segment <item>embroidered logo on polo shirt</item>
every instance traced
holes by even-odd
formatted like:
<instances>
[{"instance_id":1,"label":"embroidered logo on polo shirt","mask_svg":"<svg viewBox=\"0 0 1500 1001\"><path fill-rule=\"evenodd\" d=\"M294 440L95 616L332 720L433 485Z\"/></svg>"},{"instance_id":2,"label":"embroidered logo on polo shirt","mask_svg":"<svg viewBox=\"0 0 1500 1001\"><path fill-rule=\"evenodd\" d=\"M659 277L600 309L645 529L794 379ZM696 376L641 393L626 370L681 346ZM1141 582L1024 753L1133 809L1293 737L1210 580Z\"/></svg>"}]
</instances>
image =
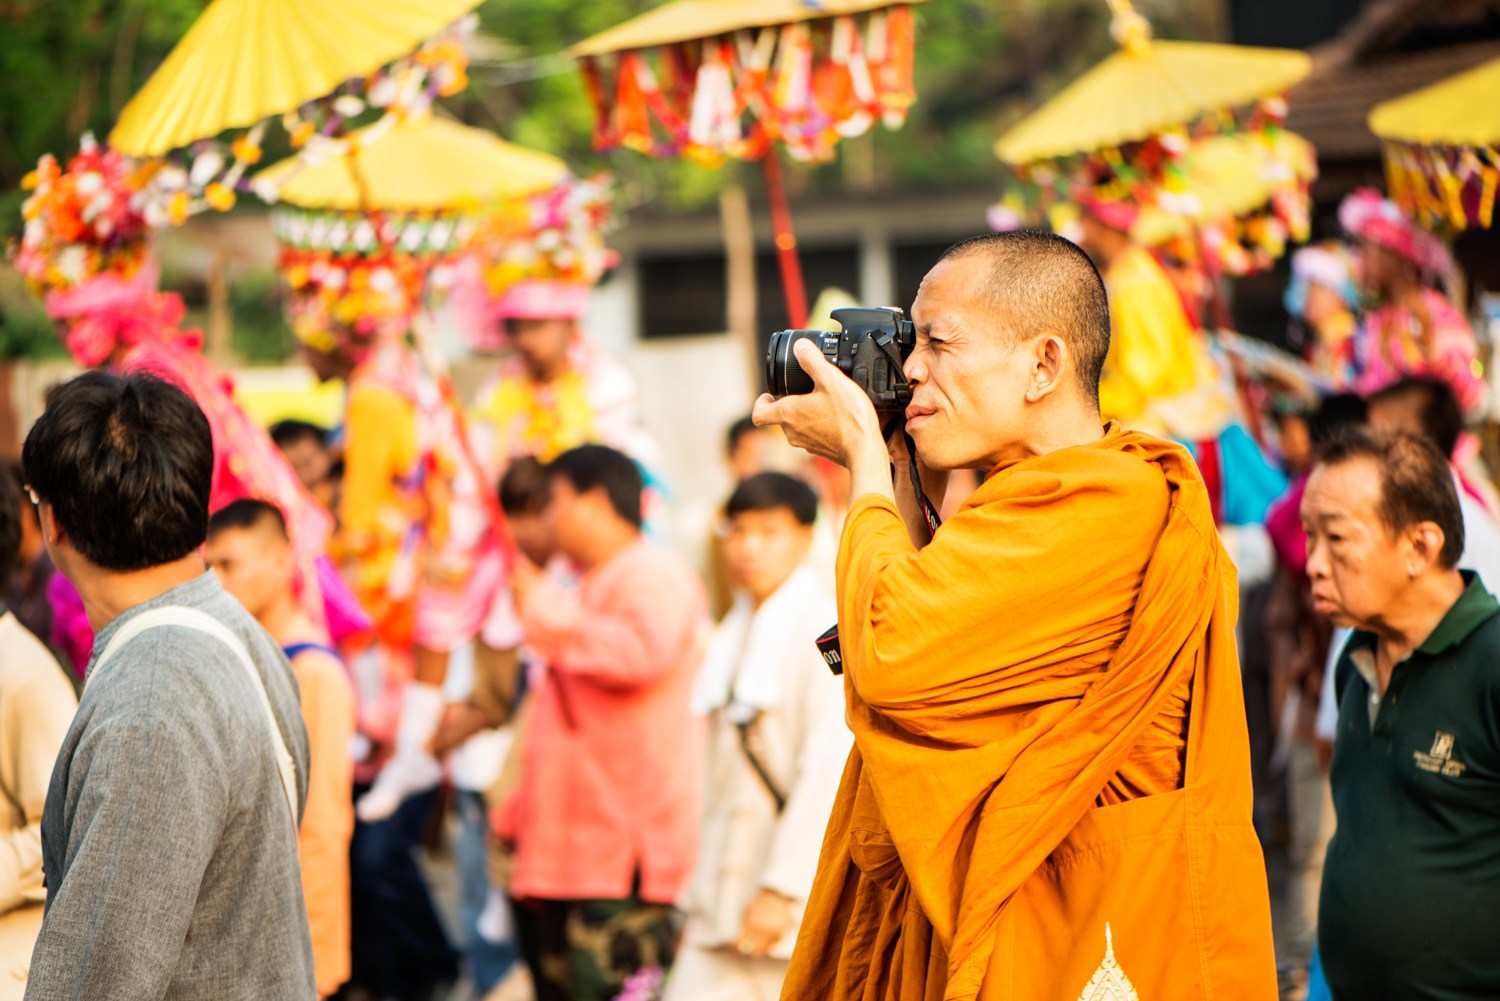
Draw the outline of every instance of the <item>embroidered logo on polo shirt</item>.
<instances>
[{"instance_id":1,"label":"embroidered logo on polo shirt","mask_svg":"<svg viewBox=\"0 0 1500 1001\"><path fill-rule=\"evenodd\" d=\"M1453 734L1440 730L1435 732L1434 740L1428 752L1417 751L1413 752L1416 766L1423 771L1448 777L1458 777L1468 768L1464 762L1452 759L1455 739Z\"/></svg>"}]
</instances>

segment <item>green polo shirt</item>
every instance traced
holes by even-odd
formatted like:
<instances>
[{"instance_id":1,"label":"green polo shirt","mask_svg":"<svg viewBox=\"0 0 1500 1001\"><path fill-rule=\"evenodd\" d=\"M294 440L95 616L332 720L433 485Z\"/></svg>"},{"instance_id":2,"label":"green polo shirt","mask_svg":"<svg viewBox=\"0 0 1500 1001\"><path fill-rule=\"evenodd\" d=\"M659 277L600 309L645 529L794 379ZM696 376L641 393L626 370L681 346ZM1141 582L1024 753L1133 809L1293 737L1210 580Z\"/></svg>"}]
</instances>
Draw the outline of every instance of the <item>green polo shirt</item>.
<instances>
[{"instance_id":1,"label":"green polo shirt","mask_svg":"<svg viewBox=\"0 0 1500 1001\"><path fill-rule=\"evenodd\" d=\"M1319 946L1335 1001L1473 1001L1500 998L1500 614L1500 605L1472 572L1464 571L1466 589L1426 641L1394 669L1388 690L1380 697L1373 675L1374 635L1356 631L1335 668L1339 710L1331 777L1338 826L1326 854L1319 914Z\"/></svg>"}]
</instances>

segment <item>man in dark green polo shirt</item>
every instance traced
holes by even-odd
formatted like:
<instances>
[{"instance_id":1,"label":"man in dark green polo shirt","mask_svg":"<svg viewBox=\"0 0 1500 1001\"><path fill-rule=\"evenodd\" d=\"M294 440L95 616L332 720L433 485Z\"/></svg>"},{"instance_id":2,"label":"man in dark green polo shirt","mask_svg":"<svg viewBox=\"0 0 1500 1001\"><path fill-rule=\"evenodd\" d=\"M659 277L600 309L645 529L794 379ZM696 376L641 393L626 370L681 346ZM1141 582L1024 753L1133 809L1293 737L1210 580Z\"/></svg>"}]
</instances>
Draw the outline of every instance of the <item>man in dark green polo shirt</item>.
<instances>
[{"instance_id":1,"label":"man in dark green polo shirt","mask_svg":"<svg viewBox=\"0 0 1500 1001\"><path fill-rule=\"evenodd\" d=\"M1323 449L1301 505L1309 546L1308 573L1317 610L1356 630L1336 668L1339 713L1331 775L1338 827L1326 855L1319 919L1319 946L1335 1001L1450 1001L1500 998L1500 614L1500 606L1473 572L1454 569L1464 546L1462 517L1447 460L1428 442L1411 436L1352 431Z\"/></svg>"}]
</instances>

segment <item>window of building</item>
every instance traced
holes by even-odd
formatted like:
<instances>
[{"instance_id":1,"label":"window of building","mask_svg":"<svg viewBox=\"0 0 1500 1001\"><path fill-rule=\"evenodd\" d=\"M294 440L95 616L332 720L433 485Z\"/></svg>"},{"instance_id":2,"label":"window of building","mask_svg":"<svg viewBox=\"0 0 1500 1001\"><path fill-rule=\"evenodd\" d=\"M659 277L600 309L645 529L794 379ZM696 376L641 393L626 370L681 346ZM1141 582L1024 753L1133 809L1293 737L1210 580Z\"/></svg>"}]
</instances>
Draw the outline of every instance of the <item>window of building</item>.
<instances>
[{"instance_id":1,"label":"window of building","mask_svg":"<svg viewBox=\"0 0 1500 1001\"><path fill-rule=\"evenodd\" d=\"M639 265L640 333L645 340L723 332L726 328L727 284L725 254L717 252L642 255ZM810 307L821 290L834 285L859 296L859 247L852 244L800 249L800 258ZM778 256L771 248L756 253L757 329L762 345L768 341L771 332L789 327Z\"/></svg>"},{"instance_id":2,"label":"window of building","mask_svg":"<svg viewBox=\"0 0 1500 1001\"><path fill-rule=\"evenodd\" d=\"M894 248L895 290L897 297L896 304L909 313L922 279L955 240L946 240L939 242L927 242L897 243Z\"/></svg>"}]
</instances>

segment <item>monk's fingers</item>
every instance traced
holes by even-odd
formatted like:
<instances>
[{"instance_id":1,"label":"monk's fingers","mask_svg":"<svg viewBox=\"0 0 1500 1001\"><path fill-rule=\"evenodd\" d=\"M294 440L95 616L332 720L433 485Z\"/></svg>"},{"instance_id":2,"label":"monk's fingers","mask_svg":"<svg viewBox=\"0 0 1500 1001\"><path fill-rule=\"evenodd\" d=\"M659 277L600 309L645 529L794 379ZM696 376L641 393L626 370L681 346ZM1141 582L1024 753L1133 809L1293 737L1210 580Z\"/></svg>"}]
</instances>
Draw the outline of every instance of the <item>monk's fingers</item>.
<instances>
[{"instance_id":1,"label":"monk's fingers","mask_svg":"<svg viewBox=\"0 0 1500 1001\"><path fill-rule=\"evenodd\" d=\"M802 448L826 458L835 458L826 452L825 436L815 429L823 426L824 422L818 419L819 402L809 396L799 395L776 399L765 393L758 399L752 412L752 420L758 427L775 426L781 427L788 442L795 447Z\"/></svg>"},{"instance_id":2,"label":"monk's fingers","mask_svg":"<svg viewBox=\"0 0 1500 1001\"><path fill-rule=\"evenodd\" d=\"M780 424L780 414L779 401L769 393L763 393L756 400L751 413L752 422L758 427L766 427Z\"/></svg>"},{"instance_id":3,"label":"monk's fingers","mask_svg":"<svg viewBox=\"0 0 1500 1001\"><path fill-rule=\"evenodd\" d=\"M835 379L847 382L841 370L827 360L821 349L811 339L805 338L794 342L793 353L798 363L809 376L818 389L828 388Z\"/></svg>"}]
</instances>

